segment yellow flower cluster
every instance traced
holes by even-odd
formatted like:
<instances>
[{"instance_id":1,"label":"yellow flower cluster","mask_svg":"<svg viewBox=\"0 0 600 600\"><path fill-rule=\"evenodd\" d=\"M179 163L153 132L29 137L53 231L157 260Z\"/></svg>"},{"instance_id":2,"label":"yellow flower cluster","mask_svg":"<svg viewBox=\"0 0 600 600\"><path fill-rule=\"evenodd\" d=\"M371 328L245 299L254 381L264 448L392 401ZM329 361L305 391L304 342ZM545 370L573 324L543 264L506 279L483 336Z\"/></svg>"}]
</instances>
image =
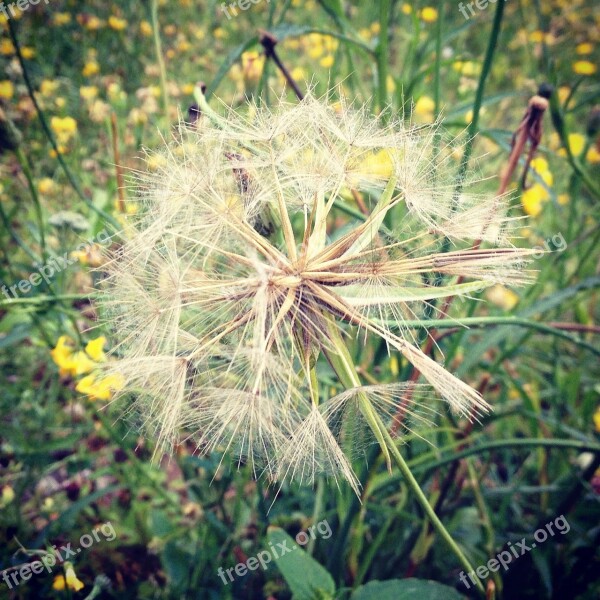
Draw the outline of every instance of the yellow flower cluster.
<instances>
[{"instance_id":1,"label":"yellow flower cluster","mask_svg":"<svg viewBox=\"0 0 600 600\"><path fill-rule=\"evenodd\" d=\"M71 117L62 117L53 116L51 119L51 127L55 135L59 145L65 145L74 137L77 132L77 121Z\"/></svg>"},{"instance_id":2,"label":"yellow flower cluster","mask_svg":"<svg viewBox=\"0 0 600 600\"><path fill-rule=\"evenodd\" d=\"M52 588L57 591L62 591L66 589L77 592L85 587L82 581L79 580L71 563L65 561L65 575L60 574L55 577L53 583Z\"/></svg>"},{"instance_id":3,"label":"yellow flower cluster","mask_svg":"<svg viewBox=\"0 0 600 600\"><path fill-rule=\"evenodd\" d=\"M536 181L527 189L523 191L522 198L523 211L530 216L538 216L542 210L543 205L550 197L549 189L553 184L553 176L549 169L547 161L542 157L536 157L531 162L531 169L536 176Z\"/></svg>"},{"instance_id":4,"label":"yellow flower cluster","mask_svg":"<svg viewBox=\"0 0 600 600\"><path fill-rule=\"evenodd\" d=\"M87 343L84 351L76 350L74 343L69 337L64 335L59 338L55 347L51 352L51 356L58 367L60 375L74 377L85 375L77 382L76 391L89 396L93 400L108 400L112 397L112 393L122 388L124 380L117 373L98 379L96 374L92 372L97 368L98 364L106 360L103 348L106 342L106 338L101 336Z\"/></svg>"}]
</instances>

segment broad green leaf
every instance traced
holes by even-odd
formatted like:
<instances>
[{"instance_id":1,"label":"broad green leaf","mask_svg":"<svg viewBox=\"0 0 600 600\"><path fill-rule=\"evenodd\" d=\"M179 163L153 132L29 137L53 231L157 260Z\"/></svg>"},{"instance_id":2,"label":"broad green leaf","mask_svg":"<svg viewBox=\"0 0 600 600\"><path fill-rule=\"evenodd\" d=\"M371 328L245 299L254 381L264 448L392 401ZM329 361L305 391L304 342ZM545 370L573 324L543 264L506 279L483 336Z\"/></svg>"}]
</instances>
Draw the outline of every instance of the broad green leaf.
<instances>
[{"instance_id":1,"label":"broad green leaf","mask_svg":"<svg viewBox=\"0 0 600 600\"><path fill-rule=\"evenodd\" d=\"M269 527L267 534L267 540L271 548L276 550L270 552L293 595L294 600L323 600L334 597L335 585L333 579L327 570L300 547L283 529L276 527Z\"/></svg>"},{"instance_id":2,"label":"broad green leaf","mask_svg":"<svg viewBox=\"0 0 600 600\"><path fill-rule=\"evenodd\" d=\"M464 600L465 596L461 595L453 588L434 581L411 578L405 579L397 579L385 581L373 581L356 589L351 596L351 600L413 600L417 599L430 600Z\"/></svg>"}]
</instances>

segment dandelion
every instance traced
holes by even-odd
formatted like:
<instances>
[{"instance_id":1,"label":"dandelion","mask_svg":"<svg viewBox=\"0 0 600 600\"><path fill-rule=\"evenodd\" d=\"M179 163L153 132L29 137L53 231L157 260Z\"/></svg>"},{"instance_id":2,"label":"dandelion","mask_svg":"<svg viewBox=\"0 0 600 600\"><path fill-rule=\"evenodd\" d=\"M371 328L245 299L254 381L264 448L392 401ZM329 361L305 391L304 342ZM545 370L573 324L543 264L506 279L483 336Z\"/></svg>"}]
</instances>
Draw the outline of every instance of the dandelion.
<instances>
[{"instance_id":1,"label":"dandelion","mask_svg":"<svg viewBox=\"0 0 600 600\"><path fill-rule=\"evenodd\" d=\"M298 105L279 104L275 110L252 104L247 119L232 111L225 117L217 116L204 102L199 129L186 129L152 162L154 171L140 175L140 208L125 243L107 264L102 311L114 334L116 360L106 365L123 379L119 397L129 392L145 424L157 437L159 453L177 440L182 428L203 450L228 450L273 479L311 482L319 472L344 480L358 493L358 483L342 440L348 439L345 425L348 413L379 442L389 460L387 429L400 411L403 429L425 422L438 409L434 397L440 395L455 413L472 419L490 409L481 395L423 353L416 345L405 321L421 317L435 299L474 293L495 284L521 284L529 279L520 269L532 252L512 247L463 249L469 241L482 240L493 245L506 241L513 222L503 216L504 199L466 195L457 196L445 172L454 166L451 144L435 149L436 129L386 125L370 116L366 107L354 107L343 100L335 108L310 94ZM400 354L422 373L428 383L364 386L354 366L345 338L365 342L372 337L383 340L391 355ZM327 400L317 376L317 363L327 359L346 391ZM344 189L363 193L372 207L360 221L343 215L360 213L346 203ZM446 237L455 241L450 252L437 252ZM426 283L445 275L443 285ZM380 160L385 168L372 168Z\"/></svg>"}]
</instances>

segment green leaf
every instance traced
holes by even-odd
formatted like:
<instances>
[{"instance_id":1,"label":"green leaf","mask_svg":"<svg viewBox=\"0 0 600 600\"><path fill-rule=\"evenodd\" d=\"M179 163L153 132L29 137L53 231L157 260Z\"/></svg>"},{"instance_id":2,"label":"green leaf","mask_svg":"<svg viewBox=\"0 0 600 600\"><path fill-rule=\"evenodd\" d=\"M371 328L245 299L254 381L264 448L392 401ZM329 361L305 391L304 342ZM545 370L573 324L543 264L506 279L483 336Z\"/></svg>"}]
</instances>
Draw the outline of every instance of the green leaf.
<instances>
[{"instance_id":1,"label":"green leaf","mask_svg":"<svg viewBox=\"0 0 600 600\"><path fill-rule=\"evenodd\" d=\"M267 540L269 544L276 551L271 553L281 573L288 585L295 600L323 600L334 597L335 585L333 579L327 570L303 550L283 529L276 527L269 527L267 534ZM278 545L284 545L286 550Z\"/></svg>"},{"instance_id":2,"label":"green leaf","mask_svg":"<svg viewBox=\"0 0 600 600\"><path fill-rule=\"evenodd\" d=\"M356 589L351 596L351 600L413 600L416 598L420 598L428 600L463 600L465 597L452 588L434 581L411 578L405 579L397 579L385 581L373 581Z\"/></svg>"}]
</instances>

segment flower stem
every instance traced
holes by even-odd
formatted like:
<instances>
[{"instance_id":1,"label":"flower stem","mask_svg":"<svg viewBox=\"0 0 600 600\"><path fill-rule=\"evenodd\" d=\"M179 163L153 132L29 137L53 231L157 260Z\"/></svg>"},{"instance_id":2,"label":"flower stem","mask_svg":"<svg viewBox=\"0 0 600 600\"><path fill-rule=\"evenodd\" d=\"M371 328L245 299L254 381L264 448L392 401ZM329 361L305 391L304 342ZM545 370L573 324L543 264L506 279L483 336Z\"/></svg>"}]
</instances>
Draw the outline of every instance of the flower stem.
<instances>
[{"instance_id":1,"label":"flower stem","mask_svg":"<svg viewBox=\"0 0 600 600\"><path fill-rule=\"evenodd\" d=\"M473 572L474 568L452 537L438 517L401 454L383 422L364 394L361 398L360 408L363 415L373 432L389 465L390 457L394 460L407 484L412 491L436 531L444 540L467 572ZM342 383L347 389L362 385L349 352L333 319L327 319L327 330L328 336L335 351L324 347L323 351ZM481 593L485 594L483 584L477 579L477 587Z\"/></svg>"},{"instance_id":2,"label":"flower stem","mask_svg":"<svg viewBox=\"0 0 600 600\"><path fill-rule=\"evenodd\" d=\"M382 424L382 430L392 457L403 476L408 486L414 494L417 500L422 507L434 528L446 543L455 555L464 569L468 572L472 572L475 570L456 542L454 540L441 521L425 495L387 430ZM485 594L485 590L481 582L478 578L476 582L477 587L482 594Z\"/></svg>"}]
</instances>

